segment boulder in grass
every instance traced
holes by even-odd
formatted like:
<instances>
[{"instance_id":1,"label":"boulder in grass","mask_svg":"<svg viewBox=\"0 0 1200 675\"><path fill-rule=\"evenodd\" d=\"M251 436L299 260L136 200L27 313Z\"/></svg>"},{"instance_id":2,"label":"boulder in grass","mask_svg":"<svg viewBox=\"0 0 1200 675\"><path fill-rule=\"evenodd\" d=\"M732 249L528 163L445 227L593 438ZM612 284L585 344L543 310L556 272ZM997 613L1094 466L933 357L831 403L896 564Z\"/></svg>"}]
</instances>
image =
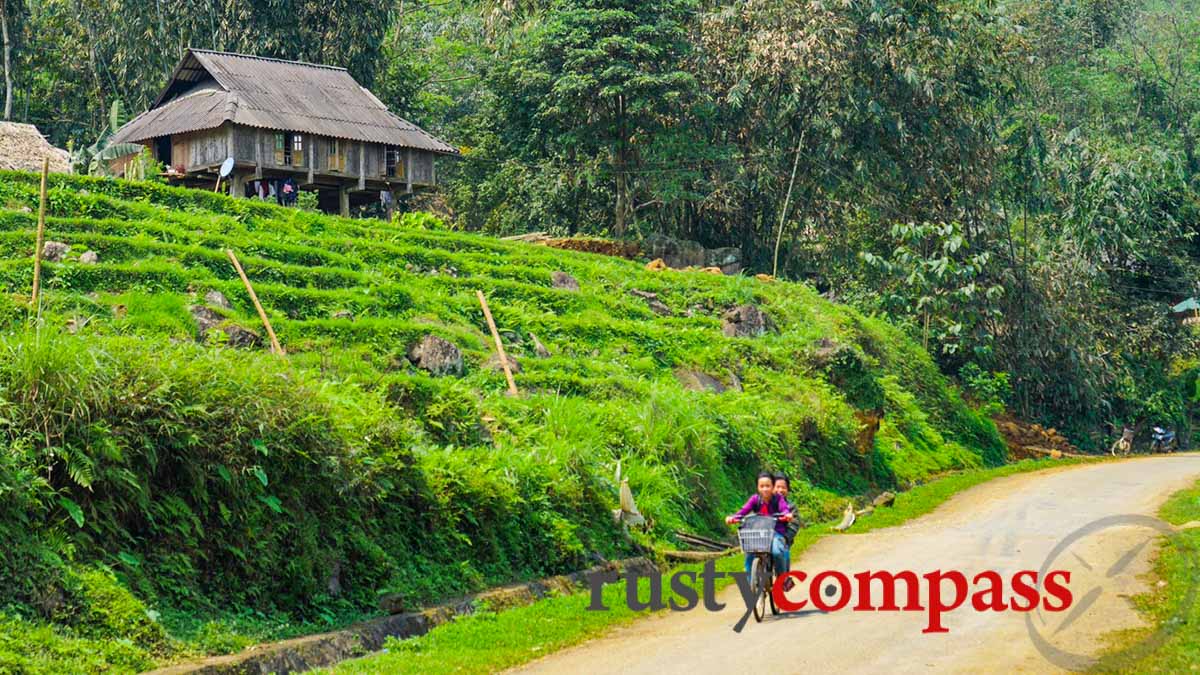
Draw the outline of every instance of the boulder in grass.
<instances>
[{"instance_id":1,"label":"boulder in grass","mask_svg":"<svg viewBox=\"0 0 1200 675\"><path fill-rule=\"evenodd\" d=\"M726 311L722 316L722 333L728 337L759 337L775 329L770 317L756 306L747 304L738 306Z\"/></svg>"},{"instance_id":2,"label":"boulder in grass","mask_svg":"<svg viewBox=\"0 0 1200 675\"><path fill-rule=\"evenodd\" d=\"M705 253L705 266L721 268L724 274L737 273L726 271L735 267L740 270L742 259L741 249L736 247L721 247L723 248L708 249Z\"/></svg>"},{"instance_id":3,"label":"boulder in grass","mask_svg":"<svg viewBox=\"0 0 1200 675\"><path fill-rule=\"evenodd\" d=\"M220 329L226 333L228 346L245 349L257 349L262 347L264 343L262 337L255 331L227 321Z\"/></svg>"},{"instance_id":4,"label":"boulder in grass","mask_svg":"<svg viewBox=\"0 0 1200 675\"><path fill-rule=\"evenodd\" d=\"M656 314L660 316L671 316L673 313L669 307L657 299L652 299L647 301L648 307Z\"/></svg>"},{"instance_id":5,"label":"boulder in grass","mask_svg":"<svg viewBox=\"0 0 1200 675\"><path fill-rule=\"evenodd\" d=\"M662 316L671 316L673 313L670 308L658 299L657 293L645 291L638 289L630 289L630 294L645 300L649 308L656 314Z\"/></svg>"},{"instance_id":6,"label":"boulder in grass","mask_svg":"<svg viewBox=\"0 0 1200 675\"><path fill-rule=\"evenodd\" d=\"M889 491L885 491L879 495L873 500L872 505L880 508L893 505L896 498L896 493Z\"/></svg>"},{"instance_id":7,"label":"boulder in grass","mask_svg":"<svg viewBox=\"0 0 1200 675\"><path fill-rule=\"evenodd\" d=\"M98 263L98 254L94 251L86 251L79 256L79 263L85 265L94 265Z\"/></svg>"},{"instance_id":8,"label":"boulder in grass","mask_svg":"<svg viewBox=\"0 0 1200 675\"><path fill-rule=\"evenodd\" d=\"M494 353L484 362L484 367L493 372L499 373L503 371L499 355L498 353ZM511 372L515 374L521 373L522 369L517 358L510 354L506 353L507 361Z\"/></svg>"},{"instance_id":9,"label":"boulder in grass","mask_svg":"<svg viewBox=\"0 0 1200 675\"><path fill-rule=\"evenodd\" d=\"M706 392L720 393L726 390L725 385L718 379L708 374L698 370L686 369L678 369L674 371L675 377L682 387L690 391L699 392Z\"/></svg>"},{"instance_id":10,"label":"boulder in grass","mask_svg":"<svg viewBox=\"0 0 1200 675\"><path fill-rule=\"evenodd\" d=\"M416 366L436 376L449 375L457 376L463 374L463 358L460 349L449 341L434 335L427 335L409 348L408 355L409 360Z\"/></svg>"},{"instance_id":11,"label":"boulder in grass","mask_svg":"<svg viewBox=\"0 0 1200 675\"><path fill-rule=\"evenodd\" d=\"M208 332L219 327L226 319L224 315L211 308L200 305L195 305L190 308L191 314L197 325L200 337L203 341Z\"/></svg>"},{"instance_id":12,"label":"boulder in grass","mask_svg":"<svg viewBox=\"0 0 1200 675\"><path fill-rule=\"evenodd\" d=\"M48 240L44 242L42 250L42 259L49 262L61 262L70 250L71 247L67 244L62 242Z\"/></svg>"},{"instance_id":13,"label":"boulder in grass","mask_svg":"<svg viewBox=\"0 0 1200 675\"><path fill-rule=\"evenodd\" d=\"M212 306L227 310L231 310L232 306L228 299L220 291L214 290L209 290L204 297L206 303Z\"/></svg>"},{"instance_id":14,"label":"boulder in grass","mask_svg":"<svg viewBox=\"0 0 1200 675\"><path fill-rule=\"evenodd\" d=\"M552 287L573 292L579 291L580 287L577 280L571 275L561 271L553 271L551 277Z\"/></svg>"},{"instance_id":15,"label":"boulder in grass","mask_svg":"<svg viewBox=\"0 0 1200 675\"><path fill-rule=\"evenodd\" d=\"M645 257L653 259L660 259L666 267L676 269L705 266L706 262L705 248L697 242L658 235L651 235L642 243L641 252Z\"/></svg>"},{"instance_id":16,"label":"boulder in grass","mask_svg":"<svg viewBox=\"0 0 1200 675\"><path fill-rule=\"evenodd\" d=\"M214 331L219 331L224 333L226 337L226 344L231 347L249 349L261 348L263 344L262 338L257 332L239 325L230 321L222 314L212 308L201 305L194 305L189 309L197 325L200 341L207 341Z\"/></svg>"},{"instance_id":17,"label":"boulder in grass","mask_svg":"<svg viewBox=\"0 0 1200 675\"><path fill-rule=\"evenodd\" d=\"M535 355L539 358L548 358L551 356L551 352L546 347L538 338L536 335L531 332L529 333L533 346Z\"/></svg>"}]
</instances>

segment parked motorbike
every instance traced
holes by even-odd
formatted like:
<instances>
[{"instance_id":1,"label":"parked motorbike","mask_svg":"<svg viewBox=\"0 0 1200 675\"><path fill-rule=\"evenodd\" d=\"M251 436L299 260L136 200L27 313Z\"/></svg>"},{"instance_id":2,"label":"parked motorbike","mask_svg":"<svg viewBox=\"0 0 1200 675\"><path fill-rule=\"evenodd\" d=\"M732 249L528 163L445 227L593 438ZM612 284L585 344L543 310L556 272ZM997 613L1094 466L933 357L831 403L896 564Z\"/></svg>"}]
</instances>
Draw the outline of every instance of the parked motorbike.
<instances>
[{"instance_id":1,"label":"parked motorbike","mask_svg":"<svg viewBox=\"0 0 1200 675\"><path fill-rule=\"evenodd\" d=\"M1153 428L1152 439L1150 447L1151 452L1173 452L1178 449L1178 442L1176 432L1172 430L1167 430L1157 426Z\"/></svg>"}]
</instances>

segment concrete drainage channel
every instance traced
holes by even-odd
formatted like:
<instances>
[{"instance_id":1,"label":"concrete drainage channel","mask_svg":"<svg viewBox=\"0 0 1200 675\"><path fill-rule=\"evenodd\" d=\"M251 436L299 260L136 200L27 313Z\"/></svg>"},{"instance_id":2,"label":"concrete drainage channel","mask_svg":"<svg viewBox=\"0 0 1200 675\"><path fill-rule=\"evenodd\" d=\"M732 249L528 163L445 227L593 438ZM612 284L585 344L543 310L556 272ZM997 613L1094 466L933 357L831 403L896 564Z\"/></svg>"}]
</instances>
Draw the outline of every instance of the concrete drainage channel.
<instances>
[{"instance_id":1,"label":"concrete drainage channel","mask_svg":"<svg viewBox=\"0 0 1200 675\"><path fill-rule=\"evenodd\" d=\"M554 593L567 594L584 586L591 575L616 570L631 570L642 575L658 573L657 567L647 559L639 557L598 566L571 574L497 588L418 612L398 613L362 622L341 630L255 646L238 653L179 664L151 671L146 675L258 675L295 673L331 665L380 650L389 637L408 638L423 635L435 627L460 616L472 613L478 603L483 602L493 609L501 610L530 604ZM386 597L380 603L385 612L395 610L395 599Z\"/></svg>"}]
</instances>

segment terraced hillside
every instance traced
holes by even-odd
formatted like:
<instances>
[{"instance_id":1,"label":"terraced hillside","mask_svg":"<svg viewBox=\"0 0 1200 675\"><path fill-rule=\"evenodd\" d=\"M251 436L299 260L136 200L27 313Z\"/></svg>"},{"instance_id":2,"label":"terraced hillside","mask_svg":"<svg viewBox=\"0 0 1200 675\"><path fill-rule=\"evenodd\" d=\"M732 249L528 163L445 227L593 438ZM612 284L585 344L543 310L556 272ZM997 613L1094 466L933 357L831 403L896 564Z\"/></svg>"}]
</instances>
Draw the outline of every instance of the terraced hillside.
<instances>
[{"instance_id":1,"label":"terraced hillside","mask_svg":"<svg viewBox=\"0 0 1200 675\"><path fill-rule=\"evenodd\" d=\"M1003 462L1004 447L991 423L968 408L919 347L886 324L825 301L803 285L675 271L651 272L634 262L446 231L431 217L410 214L398 225L338 218L153 184L52 176L46 239L71 246L60 262L46 262L42 322L35 327L28 309L37 204L36 176L4 172L0 177L0 442L0 539L13 543L0 549L0 634L41 648L34 655L0 644L0 669L43 663L86 670L98 664L129 671L193 652L232 649L240 642L205 639L219 629L203 617L266 616L319 624L371 610L379 592L400 592L413 606L496 583L573 569L647 545L670 544L675 529L720 533L720 517L748 494L753 473L765 465L797 476L794 493L810 517L829 517L851 496L914 482L947 469ZM484 291L510 351L519 362L519 397L506 396L476 292ZM275 357L244 330L263 333L253 308L225 254L236 250L289 356ZM411 348L432 334L462 350L462 371L432 375ZM612 522L619 478L626 478L650 527L625 533ZM737 306L764 311L775 328L762 335L726 337L722 317ZM574 277L579 290L554 287L555 271Z\"/></svg>"}]
</instances>

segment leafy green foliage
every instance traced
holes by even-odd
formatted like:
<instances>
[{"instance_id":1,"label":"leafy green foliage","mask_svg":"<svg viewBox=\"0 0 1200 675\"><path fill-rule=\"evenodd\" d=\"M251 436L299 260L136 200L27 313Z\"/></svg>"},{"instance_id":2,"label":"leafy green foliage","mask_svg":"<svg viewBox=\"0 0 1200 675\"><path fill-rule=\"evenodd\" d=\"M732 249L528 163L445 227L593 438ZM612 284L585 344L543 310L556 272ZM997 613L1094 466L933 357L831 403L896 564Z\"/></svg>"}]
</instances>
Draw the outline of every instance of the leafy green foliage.
<instances>
[{"instance_id":1,"label":"leafy green foliage","mask_svg":"<svg viewBox=\"0 0 1200 675\"><path fill-rule=\"evenodd\" d=\"M744 498L754 472L763 466L788 471L812 518L833 516L847 493L919 482L934 472L1004 462L1004 448L992 424L965 404L922 349L894 327L824 300L804 285L678 272L649 273L637 263L445 230L432 218L408 217L401 225L338 218L149 183L53 176L47 236L98 252L99 264L47 263L41 332L30 332L19 303L0 331L0 494L5 497L0 533L13 533L15 544L0 552L0 602L81 639L106 632L136 635L143 658L168 659L188 649L226 651L254 638L334 625L370 611L379 592L395 592L411 607L495 584L565 571L671 538L674 529L718 532L723 514ZM216 289L229 299L228 321L256 329L257 318L235 273L219 251L235 249L289 354L287 365L268 353L199 343L189 310ZM10 253L0 269L2 291L22 292L31 272L27 243L35 223L22 207L36 202L36 176L0 174L0 248ZM428 333L453 341L465 354L463 378L432 377L408 362L408 348ZM492 350L474 291L485 290L510 354L520 360L520 398L507 397L503 376L484 364ZM719 325L724 309L750 301L771 314L781 331L756 339L726 339ZM612 524L618 463L651 527L626 536ZM145 624L103 576L72 573L68 560L110 567L123 587L164 618ZM720 394L686 391L674 375L681 368L700 369L741 388ZM881 409L890 432L860 454L856 409ZM631 289L655 291L675 315L658 316ZM832 340L842 356L818 368L807 358ZM549 281L555 269L577 277L579 292L554 289ZM57 614L38 609L57 596L85 598ZM534 334L553 356L535 355ZM161 640L165 629L191 646ZM82 577L94 591L72 591Z\"/></svg>"},{"instance_id":2,"label":"leafy green foliage","mask_svg":"<svg viewBox=\"0 0 1200 675\"><path fill-rule=\"evenodd\" d=\"M994 415L1003 413L1007 402L1011 399L1013 394L1009 376L1004 372L993 372L989 373L982 371L976 363L972 362L963 366L959 373L959 378L962 383L964 391L982 407Z\"/></svg>"},{"instance_id":3,"label":"leafy green foliage","mask_svg":"<svg viewBox=\"0 0 1200 675\"><path fill-rule=\"evenodd\" d=\"M884 302L901 320L916 320L926 349L932 339L946 353L956 353L965 345L973 354L986 355L990 349L988 324L1000 316L999 302L1004 287L994 284L986 286L987 272L992 260L989 252L971 252L960 226L954 223L937 224L894 224L892 234L898 245L889 258L885 259L865 251L861 255L868 264L877 266L888 279L881 285L886 289L894 289Z\"/></svg>"},{"instance_id":4,"label":"leafy green foliage","mask_svg":"<svg viewBox=\"0 0 1200 675\"><path fill-rule=\"evenodd\" d=\"M74 137L76 148L92 141L107 123L110 108L116 100L132 111L142 111L155 99L179 59L181 45L340 65L347 68L369 86L379 65L380 45L392 4L384 0L280 3L274 0L253 0L235 5L189 0L170 5L123 0L77 3L65 0L31 3L22 43L32 47L14 51L16 84L30 115L59 146ZM151 47L170 44L171 48Z\"/></svg>"},{"instance_id":5,"label":"leafy green foliage","mask_svg":"<svg viewBox=\"0 0 1200 675\"><path fill-rule=\"evenodd\" d=\"M622 237L633 212L629 171L638 163L638 148L653 143L671 124L671 115L697 85L695 77L681 67L688 47L685 31L686 13L696 5L688 0L671 0L649 3L636 0L561 0L553 4L544 23L533 32L527 45L504 68L498 69L499 86L509 93L500 102L516 147L536 149L543 157L584 161L593 166L605 161L611 168L615 199L613 233ZM602 170L596 177L606 181L609 172Z\"/></svg>"},{"instance_id":6,"label":"leafy green foliage","mask_svg":"<svg viewBox=\"0 0 1200 675\"><path fill-rule=\"evenodd\" d=\"M63 632L48 624L29 622L0 615L0 671L26 673L33 675L52 675L64 672L91 673L97 672L136 673L154 667L154 660L148 657L147 653L126 641L107 637L100 639L82 638Z\"/></svg>"},{"instance_id":7,"label":"leafy green foliage","mask_svg":"<svg viewBox=\"0 0 1200 675\"><path fill-rule=\"evenodd\" d=\"M1184 431L1195 413L1164 364L1198 344L1164 309L1196 293L1191 282L1199 272L1196 138L1200 121L1200 5L1194 0L1131 3L1114 0L883 0L868 2L754 0L738 3L607 0L322 3L255 0L234 5L188 1L170 10L126 0L18 4L16 47L16 111L61 144L88 147L109 121L114 104L140 111L155 96L179 54L143 44L193 44L345 66L394 110L462 148L462 158L437 167L443 191L404 199L403 225L438 228L406 220L428 208L453 229L497 233L668 235L714 247L739 246L749 269L802 279L865 312L885 314L928 347L944 373L955 374L967 362L1011 375L1013 411L1063 430L1082 446L1104 447L1107 427L1165 415ZM180 275L165 267L156 283L175 289ZM93 218L110 205L78 203ZM155 173L144 156L132 172ZM296 289L296 268L281 283ZM312 285L334 290L323 277Z\"/></svg>"}]
</instances>

